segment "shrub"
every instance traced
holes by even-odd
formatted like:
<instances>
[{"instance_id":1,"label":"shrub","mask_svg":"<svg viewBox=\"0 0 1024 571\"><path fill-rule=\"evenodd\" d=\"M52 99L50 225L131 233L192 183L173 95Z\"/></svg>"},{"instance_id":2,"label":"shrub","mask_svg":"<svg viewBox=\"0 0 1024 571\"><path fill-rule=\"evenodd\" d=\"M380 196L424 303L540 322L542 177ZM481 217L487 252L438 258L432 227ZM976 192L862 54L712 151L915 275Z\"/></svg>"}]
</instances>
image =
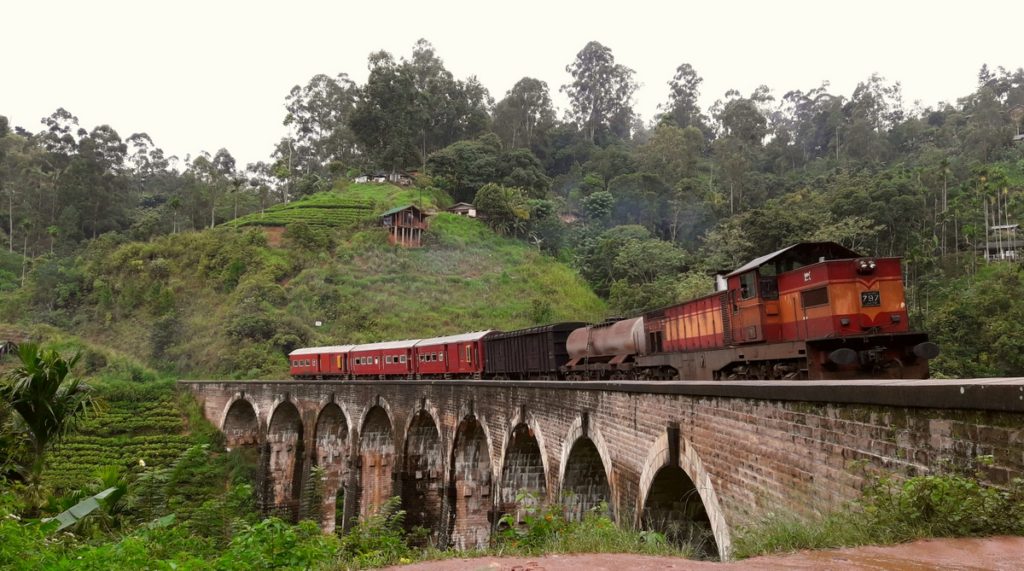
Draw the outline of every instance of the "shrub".
<instances>
[{"instance_id":1,"label":"shrub","mask_svg":"<svg viewBox=\"0 0 1024 571\"><path fill-rule=\"evenodd\" d=\"M400 509L400 497L393 497L383 504L377 512L358 522L341 540L340 552L344 560L351 562L359 567L373 568L396 564L401 560L411 558L413 553L406 542L406 534L404 527L405 512Z\"/></svg>"},{"instance_id":2,"label":"shrub","mask_svg":"<svg viewBox=\"0 0 1024 571\"><path fill-rule=\"evenodd\" d=\"M774 552L842 547L870 544L890 544L928 537L959 537L989 535L1024 535L1024 480L1014 480L1008 488L1000 488L981 483L977 479L958 475L932 475L915 477L899 482L889 477L883 477L867 486L862 499L816 521L808 521L781 514L770 514L757 524L740 530L734 543L734 556L742 558Z\"/></svg>"}]
</instances>

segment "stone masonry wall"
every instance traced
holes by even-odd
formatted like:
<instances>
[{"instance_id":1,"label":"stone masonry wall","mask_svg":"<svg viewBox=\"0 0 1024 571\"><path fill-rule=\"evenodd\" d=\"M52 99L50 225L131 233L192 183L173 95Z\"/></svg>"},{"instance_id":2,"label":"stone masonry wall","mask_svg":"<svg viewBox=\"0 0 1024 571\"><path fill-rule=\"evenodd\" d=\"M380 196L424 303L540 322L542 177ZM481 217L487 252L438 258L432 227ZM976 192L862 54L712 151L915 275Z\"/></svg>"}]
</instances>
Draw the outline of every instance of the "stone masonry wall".
<instances>
[{"instance_id":1,"label":"stone masonry wall","mask_svg":"<svg viewBox=\"0 0 1024 571\"><path fill-rule=\"evenodd\" d=\"M1015 409L1018 386L1024 398L1024 380L988 388L987 398L1008 411L945 408L945 392L955 396L955 385L921 391L921 402L940 402L940 406L911 407L883 394L892 404L872 404L861 389L828 388L827 395L869 401L865 403L808 402L788 395L786 386L772 392L773 398L668 393L664 385L653 386L650 392L626 392L604 388L568 388L564 384L514 383L321 383L288 381L271 383L217 382L182 383L202 402L208 419L223 428L232 404L242 399L251 403L259 424L235 422L244 416L234 410L230 427L234 441L267 440L267 428L274 410L288 400L301 414L307 449L313 449L316 418L328 403L336 402L348 424L350 444L362 452L359 491L345 495L361 497L361 513L403 489L403 480L421 469L394 474L404 463L406 431L416 413L427 409L436 420L441 444L435 448L414 447L420 456L413 464L437 466L448 492L437 518L454 518L450 530L482 527L479 511L460 509L458 499L472 480L479 502L496 502L497 493L484 500L480 491L505 473L506 462L519 463L521 446L510 446L513 429L527 419L542 456L545 501L558 501L565 485L576 486L582 477L600 483L595 465L606 472L610 508L617 521L636 524L656 472L668 464L680 467L697 488L721 555L728 557L732 529L770 510L806 515L825 513L858 496L868 471L878 469L909 475L958 468L978 468L991 483L1001 484L1024 474L1024 408ZM450 479L463 473L474 450L489 457L474 464L477 476ZM455 431L468 420L479 423L479 431L458 439ZM243 426L252 426L260 433L246 437ZM977 467L978 456L990 456L992 461ZM485 485L478 471L490 472ZM361 435L352 429L365 421ZM737 394L749 394L748 388L738 387ZM423 452L440 456L423 459ZM968 387L967 397L979 389Z\"/></svg>"}]
</instances>

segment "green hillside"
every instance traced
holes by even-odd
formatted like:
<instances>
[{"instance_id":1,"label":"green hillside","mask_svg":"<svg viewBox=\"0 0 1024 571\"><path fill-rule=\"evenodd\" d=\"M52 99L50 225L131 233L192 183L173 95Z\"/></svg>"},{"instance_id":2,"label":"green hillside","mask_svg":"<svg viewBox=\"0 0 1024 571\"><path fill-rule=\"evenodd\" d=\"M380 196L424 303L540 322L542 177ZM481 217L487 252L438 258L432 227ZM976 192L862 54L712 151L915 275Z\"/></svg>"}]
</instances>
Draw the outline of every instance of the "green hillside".
<instances>
[{"instance_id":1,"label":"green hillside","mask_svg":"<svg viewBox=\"0 0 1024 571\"><path fill-rule=\"evenodd\" d=\"M385 231L366 221L336 227L315 222L316 212L350 209L332 206L365 201L376 211L410 199L417 191L382 185L352 185L340 192L324 193L274 211L291 217L280 247L269 247L266 233L239 223L206 231L163 236L148 242L130 242L107 236L94 241L77 260L49 260L33 272L26 287L1 298L4 320L23 323L46 322L104 346L116 347L155 368L192 376L208 375L245 378L285 374L287 352L302 345L369 341L439 335L481 329L508 329L561 320L599 320L606 307L573 270L524 243L496 235L481 222L444 213L432 217L421 249L405 249L388 245ZM424 191L426 204L436 205L449 199Z\"/></svg>"},{"instance_id":2,"label":"green hillside","mask_svg":"<svg viewBox=\"0 0 1024 571\"><path fill-rule=\"evenodd\" d=\"M234 220L224 225L233 227L256 226L285 226L298 222L317 227L345 228L355 226L372 220L374 216L393 206L404 204L415 204L425 209L445 207L452 202L443 192L433 189L402 188L389 184L368 183L352 184L342 183L329 192L319 193L298 201L274 205L261 213L257 212Z\"/></svg>"}]
</instances>

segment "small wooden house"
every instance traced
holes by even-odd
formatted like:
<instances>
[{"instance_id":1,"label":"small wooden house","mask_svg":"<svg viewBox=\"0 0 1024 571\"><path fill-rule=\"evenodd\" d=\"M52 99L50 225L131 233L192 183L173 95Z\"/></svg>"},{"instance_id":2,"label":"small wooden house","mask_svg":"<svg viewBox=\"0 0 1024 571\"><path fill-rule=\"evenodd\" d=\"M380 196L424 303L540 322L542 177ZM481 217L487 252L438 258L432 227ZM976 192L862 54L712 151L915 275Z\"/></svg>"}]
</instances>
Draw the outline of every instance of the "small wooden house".
<instances>
[{"instance_id":1,"label":"small wooden house","mask_svg":"<svg viewBox=\"0 0 1024 571\"><path fill-rule=\"evenodd\" d=\"M462 216L473 218L477 218L477 209L471 204L463 202L460 202L446 209L447 212Z\"/></svg>"},{"instance_id":2,"label":"small wooden house","mask_svg":"<svg viewBox=\"0 0 1024 571\"><path fill-rule=\"evenodd\" d=\"M380 217L381 225L389 230L389 244L411 247L419 247L422 242L422 232L427 226L425 213L415 205L406 205L394 208L383 213Z\"/></svg>"}]
</instances>

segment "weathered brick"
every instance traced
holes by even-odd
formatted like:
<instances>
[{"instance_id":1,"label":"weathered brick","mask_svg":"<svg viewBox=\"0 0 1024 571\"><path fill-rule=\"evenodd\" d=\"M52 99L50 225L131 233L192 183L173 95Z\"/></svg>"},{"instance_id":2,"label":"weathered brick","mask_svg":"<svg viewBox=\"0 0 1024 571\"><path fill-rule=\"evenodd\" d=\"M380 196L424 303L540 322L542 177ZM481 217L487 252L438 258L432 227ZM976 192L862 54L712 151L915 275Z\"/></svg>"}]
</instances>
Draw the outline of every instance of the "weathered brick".
<instances>
[{"instance_id":1,"label":"weathered brick","mask_svg":"<svg viewBox=\"0 0 1024 571\"><path fill-rule=\"evenodd\" d=\"M655 449L670 424L679 427L679 467L691 482L703 477L708 485L698 493L708 518L717 518L716 542L728 546L729 530L771 510L807 515L823 513L857 496L867 471L882 468L909 475L952 468L975 469L978 454L992 454L996 463L980 472L996 484L1024 475L1024 423L1021 415L1003 412L783 402L736 398L623 393L600 390L446 384L408 385L391 382L351 384L290 382L286 383L185 383L202 401L206 415L224 431L229 446L258 446L263 452L264 509L293 515L306 464L319 464L327 475L321 512L327 526L331 487L345 491L345 514L365 513L393 494L401 493L410 520L438 529L437 541L464 547L485 544L498 514L511 509L518 489L532 489L548 500L565 499L570 514L577 515L605 500L618 520L631 524L668 518L689 526L695 514L663 491L678 489L680 478L667 485L656 477L668 455ZM529 410L532 425L523 424L522 410Z\"/></svg>"}]
</instances>

